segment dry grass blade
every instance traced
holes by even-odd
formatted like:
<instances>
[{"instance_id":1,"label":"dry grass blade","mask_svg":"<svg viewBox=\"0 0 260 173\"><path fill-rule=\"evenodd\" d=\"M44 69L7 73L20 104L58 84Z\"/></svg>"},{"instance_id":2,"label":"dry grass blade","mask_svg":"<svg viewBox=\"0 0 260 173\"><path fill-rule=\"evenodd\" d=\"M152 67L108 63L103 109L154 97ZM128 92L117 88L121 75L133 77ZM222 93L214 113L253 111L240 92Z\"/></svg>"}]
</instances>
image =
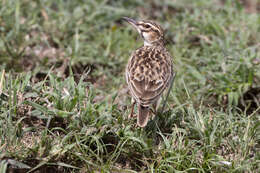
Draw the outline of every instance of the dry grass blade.
<instances>
[{"instance_id":1,"label":"dry grass blade","mask_svg":"<svg viewBox=\"0 0 260 173\"><path fill-rule=\"evenodd\" d=\"M5 69L3 69L2 72L0 82L0 94L2 94L3 90L3 85L5 74Z\"/></svg>"}]
</instances>

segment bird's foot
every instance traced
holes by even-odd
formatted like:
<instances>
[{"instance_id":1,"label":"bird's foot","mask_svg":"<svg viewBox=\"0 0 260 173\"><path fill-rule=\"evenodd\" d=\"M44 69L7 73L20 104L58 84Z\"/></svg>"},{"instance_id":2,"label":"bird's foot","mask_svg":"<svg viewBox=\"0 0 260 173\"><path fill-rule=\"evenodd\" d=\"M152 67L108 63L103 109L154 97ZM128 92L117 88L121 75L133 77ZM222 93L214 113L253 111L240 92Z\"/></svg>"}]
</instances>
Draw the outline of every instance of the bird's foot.
<instances>
[{"instance_id":1,"label":"bird's foot","mask_svg":"<svg viewBox=\"0 0 260 173\"><path fill-rule=\"evenodd\" d=\"M128 116L128 120L129 119L137 117L137 114L129 114Z\"/></svg>"}]
</instances>

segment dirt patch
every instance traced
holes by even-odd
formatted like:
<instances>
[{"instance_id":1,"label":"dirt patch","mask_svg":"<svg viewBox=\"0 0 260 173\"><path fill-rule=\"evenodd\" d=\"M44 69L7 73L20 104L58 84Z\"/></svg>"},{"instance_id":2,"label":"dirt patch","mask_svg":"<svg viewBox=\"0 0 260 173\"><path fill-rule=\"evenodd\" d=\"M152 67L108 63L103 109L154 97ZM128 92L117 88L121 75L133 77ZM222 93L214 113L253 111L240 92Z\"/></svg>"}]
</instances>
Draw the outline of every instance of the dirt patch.
<instances>
[{"instance_id":1,"label":"dirt patch","mask_svg":"<svg viewBox=\"0 0 260 173\"><path fill-rule=\"evenodd\" d=\"M233 1L233 4L240 3L240 5L244 7L246 12L249 13L259 13L260 11L260 1L256 0L241 0L237 1ZM224 4L228 1L226 0L221 0L216 2L218 3L216 4L219 4L220 1L220 5L226 5Z\"/></svg>"},{"instance_id":2,"label":"dirt patch","mask_svg":"<svg viewBox=\"0 0 260 173\"><path fill-rule=\"evenodd\" d=\"M260 112L260 108L259 110L260 104L260 87L256 87L254 88L250 88L247 92L246 91L243 95L240 100L240 102L239 106L242 110L246 110L246 114L249 115L253 113L255 113L259 112ZM257 112L254 112L256 111L257 111Z\"/></svg>"}]
</instances>

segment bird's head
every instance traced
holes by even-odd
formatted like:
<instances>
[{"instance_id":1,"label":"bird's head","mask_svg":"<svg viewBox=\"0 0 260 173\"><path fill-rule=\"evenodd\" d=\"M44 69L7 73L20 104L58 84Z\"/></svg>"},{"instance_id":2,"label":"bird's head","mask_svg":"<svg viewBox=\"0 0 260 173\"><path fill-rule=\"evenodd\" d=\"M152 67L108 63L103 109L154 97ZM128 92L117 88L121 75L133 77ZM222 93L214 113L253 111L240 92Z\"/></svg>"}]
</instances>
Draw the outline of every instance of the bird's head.
<instances>
[{"instance_id":1,"label":"bird's head","mask_svg":"<svg viewBox=\"0 0 260 173\"><path fill-rule=\"evenodd\" d=\"M164 32L161 26L151 21L145 20L136 21L136 20L126 17L121 18L126 21L132 25L136 29L143 39L144 41L144 45L149 46L155 45L159 45L164 44Z\"/></svg>"}]
</instances>

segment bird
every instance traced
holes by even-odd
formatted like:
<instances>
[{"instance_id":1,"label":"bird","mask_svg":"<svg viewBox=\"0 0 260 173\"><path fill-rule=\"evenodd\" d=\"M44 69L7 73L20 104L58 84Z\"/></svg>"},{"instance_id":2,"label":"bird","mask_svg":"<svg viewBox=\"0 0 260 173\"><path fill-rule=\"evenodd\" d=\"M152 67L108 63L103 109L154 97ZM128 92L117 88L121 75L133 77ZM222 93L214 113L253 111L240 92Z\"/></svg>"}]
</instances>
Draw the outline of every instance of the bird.
<instances>
[{"instance_id":1,"label":"bird","mask_svg":"<svg viewBox=\"0 0 260 173\"><path fill-rule=\"evenodd\" d=\"M132 25L137 31L142 38L144 42L143 46L135 50L131 55L126 66L125 74L126 82L130 91L132 98L132 103L131 112L129 117L137 116L137 125L140 127L145 127L149 120L151 113L156 114L161 97L164 92L168 87L168 92L165 99L167 99L172 86L173 81L175 74L173 67L172 57L165 47L164 31L161 26L153 21L149 20L135 20L131 18L127 17L123 17L122 19ZM136 103L138 106L138 115L134 114L134 107ZM164 109L165 104L164 102L163 107Z\"/></svg>"}]
</instances>

